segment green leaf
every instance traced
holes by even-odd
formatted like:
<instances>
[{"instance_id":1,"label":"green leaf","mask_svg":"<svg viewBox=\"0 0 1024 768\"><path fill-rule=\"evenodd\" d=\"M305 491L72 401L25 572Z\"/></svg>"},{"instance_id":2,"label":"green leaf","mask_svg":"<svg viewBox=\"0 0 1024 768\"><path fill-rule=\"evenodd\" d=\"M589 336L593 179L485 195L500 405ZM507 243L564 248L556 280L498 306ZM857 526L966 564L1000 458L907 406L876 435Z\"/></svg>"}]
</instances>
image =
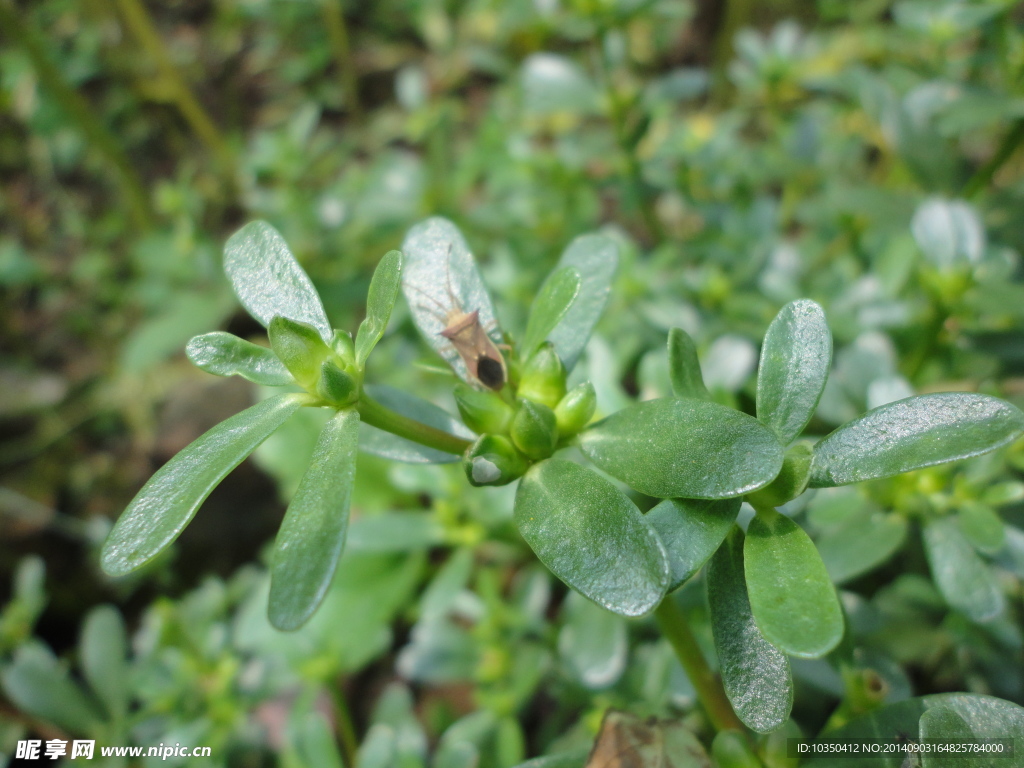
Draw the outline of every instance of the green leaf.
<instances>
[{"instance_id":1,"label":"green leaf","mask_svg":"<svg viewBox=\"0 0 1024 768\"><path fill-rule=\"evenodd\" d=\"M671 328L668 335L668 349L669 371L673 392L678 397L686 397L710 401L710 396L703 379L695 345L691 337L682 328Z\"/></svg>"},{"instance_id":2,"label":"green leaf","mask_svg":"<svg viewBox=\"0 0 1024 768\"><path fill-rule=\"evenodd\" d=\"M970 730L974 739L1013 739L1015 750L1024 738L1024 709L1016 704L989 696L973 694L943 693L915 698L884 706L854 720L839 729L829 731L818 742L823 743L847 742L868 739L884 741L919 741L925 738L953 739L963 732L964 724ZM848 752L835 757L821 756L807 763L819 768L901 768L907 756L901 752L889 755L874 755L852 758ZM974 765L995 766L1013 764L1014 760L999 758L991 761L975 761ZM935 709L941 710L935 717L925 717ZM958 719L951 719L947 713L954 713Z\"/></svg>"},{"instance_id":3,"label":"green leaf","mask_svg":"<svg viewBox=\"0 0 1024 768\"><path fill-rule=\"evenodd\" d=\"M815 446L810 487L838 486L870 479L888 477L920 468L986 453L1016 440L1024 431L1024 413L1009 403L990 396L967 393L939 393L913 397L883 405L838 428Z\"/></svg>"},{"instance_id":4,"label":"green leaf","mask_svg":"<svg viewBox=\"0 0 1024 768\"><path fill-rule=\"evenodd\" d=\"M917 244L928 260L941 269L948 269L960 263L971 263L981 260L985 246L985 234L983 225L976 211L970 204L960 200L949 201L934 196L923 202L916 211L911 223L911 230Z\"/></svg>"},{"instance_id":5,"label":"green leaf","mask_svg":"<svg viewBox=\"0 0 1024 768\"><path fill-rule=\"evenodd\" d=\"M576 299L555 328L547 336L567 369L571 371L586 346L592 332L606 305L618 265L618 246L614 240L604 235L589 234L576 237L563 253L555 269L559 270L569 266L575 268L582 279Z\"/></svg>"},{"instance_id":6,"label":"green leaf","mask_svg":"<svg viewBox=\"0 0 1024 768\"><path fill-rule=\"evenodd\" d=\"M363 388L369 396L389 409L433 427L470 440L474 439L474 434L464 426L460 420L434 404L400 390L384 385L369 385ZM360 427L359 449L363 451L380 457L408 463L452 463L460 461L461 457L421 445L363 423Z\"/></svg>"},{"instance_id":7,"label":"green leaf","mask_svg":"<svg viewBox=\"0 0 1024 768\"><path fill-rule=\"evenodd\" d=\"M376 724L371 727L360 745L356 760L356 768L397 768L397 754L398 750L395 729L388 725L382 724Z\"/></svg>"},{"instance_id":8,"label":"green leaf","mask_svg":"<svg viewBox=\"0 0 1024 768\"><path fill-rule=\"evenodd\" d=\"M401 282L403 293L411 311L415 324L426 341L454 370L461 379L473 383L465 364L449 340L439 334L449 325L450 312L469 313L476 311L481 325L496 344L503 342L492 301L465 240L456 226L445 218L433 217L413 226L407 234L401 248L405 258Z\"/></svg>"},{"instance_id":9,"label":"green leaf","mask_svg":"<svg viewBox=\"0 0 1024 768\"><path fill-rule=\"evenodd\" d=\"M626 669L629 648L625 618L608 611L576 592L571 592L563 605L564 623L558 635L558 646L559 654L581 684L589 690L605 689L617 682Z\"/></svg>"},{"instance_id":10,"label":"green leaf","mask_svg":"<svg viewBox=\"0 0 1024 768\"><path fill-rule=\"evenodd\" d=\"M456 602L459 596L466 588L473 571L474 561L474 551L470 548L464 547L455 551L439 570L423 593L420 603L420 614L422 620L430 620L444 617Z\"/></svg>"},{"instance_id":11,"label":"green leaf","mask_svg":"<svg viewBox=\"0 0 1024 768\"><path fill-rule=\"evenodd\" d=\"M581 449L599 468L638 491L655 497L712 499L738 496L766 485L779 473L783 460L783 449L773 433L752 417L719 404L690 399L665 398L643 402L620 411L580 434Z\"/></svg>"},{"instance_id":12,"label":"green leaf","mask_svg":"<svg viewBox=\"0 0 1024 768\"><path fill-rule=\"evenodd\" d=\"M320 377L322 364L330 354L330 349L322 340L314 327L282 316L276 316L268 325L268 335L274 355L280 360L297 382L307 389L314 389Z\"/></svg>"},{"instance_id":13,"label":"green leaf","mask_svg":"<svg viewBox=\"0 0 1024 768\"><path fill-rule=\"evenodd\" d=\"M812 449L807 443L801 442L790 447L785 453L782 467L776 478L767 486L747 496L747 500L755 509L764 507L775 508L783 505L803 494L808 484L812 458Z\"/></svg>"},{"instance_id":14,"label":"green leaf","mask_svg":"<svg viewBox=\"0 0 1024 768\"><path fill-rule=\"evenodd\" d=\"M124 575L140 567L155 557L175 540L213 489L264 440L302 405L302 400L294 395L280 395L259 403L215 426L181 451L155 473L135 497L113 527L103 547L101 564L105 572L112 576Z\"/></svg>"},{"instance_id":15,"label":"green leaf","mask_svg":"<svg viewBox=\"0 0 1024 768\"><path fill-rule=\"evenodd\" d=\"M762 768L762 764L753 753L743 734L735 730L723 730L716 735L712 744L712 755L718 768Z\"/></svg>"},{"instance_id":16,"label":"green leaf","mask_svg":"<svg viewBox=\"0 0 1024 768\"><path fill-rule=\"evenodd\" d=\"M993 555L1001 550L1005 542L1005 529L1002 519L991 507L972 502L962 504L956 517L961 533L975 548L986 554Z\"/></svg>"},{"instance_id":17,"label":"green leaf","mask_svg":"<svg viewBox=\"0 0 1024 768\"><path fill-rule=\"evenodd\" d=\"M866 510L851 515L840 524L823 535L817 542L819 553L834 584L841 584L870 571L889 560L904 544L908 528L907 520L898 514Z\"/></svg>"},{"instance_id":18,"label":"green leaf","mask_svg":"<svg viewBox=\"0 0 1024 768\"><path fill-rule=\"evenodd\" d=\"M974 734L964 717L948 706L938 706L929 709L923 713L919 721L920 735L922 740L929 739L962 742L974 740ZM922 768L977 768L978 757L970 754L947 753L943 755L924 755L921 760Z\"/></svg>"},{"instance_id":19,"label":"green leaf","mask_svg":"<svg viewBox=\"0 0 1024 768\"><path fill-rule=\"evenodd\" d=\"M669 592L674 591L694 575L717 550L735 522L741 503L739 499L716 500L665 499L646 514L647 520L659 535L668 555L670 574Z\"/></svg>"},{"instance_id":20,"label":"green leaf","mask_svg":"<svg viewBox=\"0 0 1024 768\"><path fill-rule=\"evenodd\" d=\"M370 283L367 300L367 313L357 332L355 343L355 354L357 368L362 369L369 354L382 337L386 329L401 285L402 265L403 255L398 251L390 251L379 262Z\"/></svg>"},{"instance_id":21,"label":"green leaf","mask_svg":"<svg viewBox=\"0 0 1024 768\"><path fill-rule=\"evenodd\" d=\"M431 515L420 512L389 512L356 518L351 521L348 533L346 546L351 551L376 552L406 552L424 550L445 542L445 527Z\"/></svg>"},{"instance_id":22,"label":"green leaf","mask_svg":"<svg viewBox=\"0 0 1024 768\"><path fill-rule=\"evenodd\" d=\"M263 221L254 221L241 228L227 242L224 255L224 268L240 301L252 317L266 327L276 315L310 325L316 329L324 342L330 343L333 332L316 289L275 228Z\"/></svg>"},{"instance_id":23,"label":"green leaf","mask_svg":"<svg viewBox=\"0 0 1024 768\"><path fill-rule=\"evenodd\" d=\"M289 506L276 539L271 569L271 585L268 614L272 625L283 630L294 630L306 622L320 604L331 582L344 545L355 473L359 418L356 410L344 410L337 413L325 426L318 441L310 464Z\"/></svg>"},{"instance_id":24,"label":"green leaf","mask_svg":"<svg viewBox=\"0 0 1024 768\"><path fill-rule=\"evenodd\" d=\"M533 353L565 316L578 296L581 288L581 279L579 271L575 267L567 266L556 269L548 276L533 302L519 352L520 360L528 360Z\"/></svg>"},{"instance_id":25,"label":"green leaf","mask_svg":"<svg viewBox=\"0 0 1024 768\"><path fill-rule=\"evenodd\" d=\"M1005 605L1004 597L994 573L963 536L954 520L947 518L927 520L923 530L925 548L935 584L949 605L978 623L990 620L1003 612Z\"/></svg>"},{"instance_id":26,"label":"green leaf","mask_svg":"<svg viewBox=\"0 0 1024 768\"><path fill-rule=\"evenodd\" d=\"M768 733L782 726L787 720L792 709L794 688L788 658L764 638L755 622L748 599L744 573L743 533L733 525L732 532L715 554L707 569L707 585L712 629L724 687L733 709L745 725L759 733Z\"/></svg>"},{"instance_id":27,"label":"green leaf","mask_svg":"<svg viewBox=\"0 0 1024 768\"><path fill-rule=\"evenodd\" d=\"M125 717L128 705L129 689L126 630L120 613L111 605L101 605L91 610L85 620L79 647L82 671L91 688L104 706L111 719L118 722Z\"/></svg>"},{"instance_id":28,"label":"green leaf","mask_svg":"<svg viewBox=\"0 0 1024 768\"><path fill-rule=\"evenodd\" d=\"M209 373L221 376L238 375L254 383L270 386L279 386L293 383L293 379L283 364L270 349L262 347L225 332L214 332L194 337L188 342L186 353L190 361L199 368Z\"/></svg>"},{"instance_id":29,"label":"green leaf","mask_svg":"<svg viewBox=\"0 0 1024 768\"><path fill-rule=\"evenodd\" d=\"M551 755L534 758L515 767L516 768L583 768L587 758L589 750L578 750L562 754Z\"/></svg>"},{"instance_id":30,"label":"green leaf","mask_svg":"<svg viewBox=\"0 0 1024 768\"><path fill-rule=\"evenodd\" d=\"M0 681L8 698L24 713L54 724L76 736L93 734L100 725L96 704L76 683L69 679L66 670L62 668L49 650L34 641L15 650L13 660L0 671Z\"/></svg>"},{"instance_id":31,"label":"green leaf","mask_svg":"<svg viewBox=\"0 0 1024 768\"><path fill-rule=\"evenodd\" d=\"M628 616L644 615L657 606L664 594L668 581L668 564L664 549L656 534L633 503L609 482L579 465L561 459L549 459L535 465L521 480L515 499L514 517L520 532L542 562L558 577L585 596L616 613ZM614 571L609 571L609 563L614 563Z\"/></svg>"},{"instance_id":32,"label":"green leaf","mask_svg":"<svg viewBox=\"0 0 1024 768\"><path fill-rule=\"evenodd\" d=\"M822 657L841 641L844 629L844 621L838 598L822 561L810 538L794 521L778 513L761 511L751 520L744 544L744 560L747 588L751 609L761 633L772 644L789 655L812 658Z\"/></svg>"},{"instance_id":33,"label":"green leaf","mask_svg":"<svg viewBox=\"0 0 1024 768\"><path fill-rule=\"evenodd\" d=\"M757 418L773 429L783 445L787 445L799 436L811 418L824 389L831 363L832 353L832 339L822 308L813 301L802 299L786 305L771 323L764 339L758 373L757 388Z\"/></svg>"},{"instance_id":34,"label":"green leaf","mask_svg":"<svg viewBox=\"0 0 1024 768\"><path fill-rule=\"evenodd\" d=\"M295 747L305 765L321 768L345 768L332 727L323 713L319 711L312 711L304 714L294 728Z\"/></svg>"}]
</instances>

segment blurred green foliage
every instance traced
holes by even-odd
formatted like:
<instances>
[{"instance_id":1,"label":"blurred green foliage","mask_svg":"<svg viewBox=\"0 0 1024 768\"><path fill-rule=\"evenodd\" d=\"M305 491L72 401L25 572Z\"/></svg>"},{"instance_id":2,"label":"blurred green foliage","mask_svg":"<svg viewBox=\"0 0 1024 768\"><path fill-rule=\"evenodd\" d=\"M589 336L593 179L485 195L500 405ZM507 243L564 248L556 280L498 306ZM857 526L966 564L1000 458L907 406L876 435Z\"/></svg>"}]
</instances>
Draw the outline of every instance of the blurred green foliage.
<instances>
[{"instance_id":1,"label":"blurred green foliage","mask_svg":"<svg viewBox=\"0 0 1024 768\"><path fill-rule=\"evenodd\" d=\"M223 493L207 501L209 523L138 577L116 584L98 572L98 547L109 525L153 469L211 425L257 398L247 385L213 384L181 354L189 337L219 328L257 340L262 332L238 310L219 268L223 240L245 220L268 219L298 255L338 327L356 328L374 264L419 220L438 213L455 221L478 256L503 326L522 334L531 300L571 239L597 229L619 241L622 260L609 306L575 373L594 383L599 417L672 390L664 333L677 326L693 337L711 400L753 413L759 341L781 305L805 296L824 306L835 344L831 375L808 432L821 436L866 410L911 394L967 389L1024 403L1024 228L1024 17L1009 0L729 3L614 0L287 2L0 0L0 339L0 516L5 580L14 586L0 622L0 754L29 733L145 745L171 741L213 746L213 765L344 765L509 767L536 755L587 751L607 707L678 719L709 737L693 688L651 621L619 618L570 593L534 560L511 521L513 488L468 489L460 468L389 463L361 453L347 551L322 609L299 634L281 635L266 622L268 545L284 504L295 492L324 419L308 409L269 439ZM965 690L1024 704L1024 446L864 485L808 492L784 508L811 535L840 594L848 635L830 658L791 661L797 690L792 720L759 747L766 768L785 766L785 736L842 726L876 707L931 693ZM455 413L449 376L436 373L401 302L367 372L367 381L413 391ZM716 658L702 572L675 594L708 658ZM726 766L730 745L704 738L713 758ZM971 720L965 705L946 699L934 708Z\"/></svg>"}]
</instances>

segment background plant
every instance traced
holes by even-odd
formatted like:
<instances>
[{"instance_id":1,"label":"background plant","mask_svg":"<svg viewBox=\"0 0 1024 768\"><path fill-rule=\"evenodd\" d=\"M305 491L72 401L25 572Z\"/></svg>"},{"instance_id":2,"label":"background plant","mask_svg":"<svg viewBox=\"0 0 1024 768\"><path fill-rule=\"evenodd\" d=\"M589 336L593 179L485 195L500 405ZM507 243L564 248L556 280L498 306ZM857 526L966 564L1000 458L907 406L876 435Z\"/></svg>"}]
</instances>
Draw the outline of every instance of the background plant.
<instances>
[{"instance_id":1,"label":"background plant","mask_svg":"<svg viewBox=\"0 0 1024 768\"><path fill-rule=\"evenodd\" d=\"M371 268L417 220L439 212L455 221L482 260L503 329L523 330L530 298L573 237L609 224L622 258L610 304L575 373L593 382L600 416L670 391L665 333L679 326L694 339L713 400L755 413L757 345L780 306L805 296L824 306L836 346L831 376L807 433L821 436L871 407L914 393L963 389L1017 398L1020 290L1016 258L1019 31L1012 7L1002 4L884 4L850 12L826 5L781 25L764 9L728 13L712 46L703 31L715 26L703 7L593 8L378 6L345 13L361 103L349 106L328 4L161 9L152 20L173 62L234 150L239 172L226 174L196 134L157 59L144 71L126 9L48 2L15 7L17 21L43 34L44 49L66 82L78 86L142 179L151 224L137 226L115 169L5 20L4 142L5 290L4 506L12 566L25 543L48 558L51 599L39 635L66 656L87 606L111 599L124 605L131 627L156 592L179 597L211 567L225 577L274 534L280 514L262 474L244 464L151 575L114 588L95 569L103 519L117 515L159 462L252 400L244 385L211 389L179 354L191 336L219 327L259 340L258 328L238 315L217 271L221 243L244 219L269 218L303 261L336 325L356 329ZM812 536L851 616L852 662L794 662L796 721L811 733L842 698L835 724L871 704L856 681L882 674L890 696L967 689L1019 701L1018 447L987 458L802 496L786 508ZM429 504L437 521L412 549L435 554L410 581L415 595L445 557L480 542L452 606L405 639L421 609L411 600L373 626L397 627L403 676L434 689L470 680L473 704L452 696L430 699L440 712L421 721L433 740L461 713L476 710L525 717L553 699L565 720L528 734L526 754L540 754L575 724L579 744L589 741L607 704L674 716L691 710L686 690L642 686L640 669L665 669L670 657L649 623L608 623L606 677L580 677L553 640L570 620L586 621L585 608L521 619L467 606L467 593L490 605L534 572L511 524L494 511L513 508L501 489L466 490L461 469L393 468L362 455L353 503L357 520ZM387 384L437 401L453 414L449 380L408 366L423 354L400 301L393 333L374 355ZM319 428L305 408L256 453L291 500ZM357 699L393 667L370 653L316 678L330 690L342 674ZM227 743L267 744L240 723L256 723L254 698L213 726ZM700 643L711 637L700 576L676 596ZM933 548L961 553L972 591L932 578ZM529 662L502 649L514 638L538 650ZM365 737L371 720L357 713L355 731ZM507 690L540 675L539 689ZM223 513L234 498L244 512Z\"/></svg>"}]
</instances>

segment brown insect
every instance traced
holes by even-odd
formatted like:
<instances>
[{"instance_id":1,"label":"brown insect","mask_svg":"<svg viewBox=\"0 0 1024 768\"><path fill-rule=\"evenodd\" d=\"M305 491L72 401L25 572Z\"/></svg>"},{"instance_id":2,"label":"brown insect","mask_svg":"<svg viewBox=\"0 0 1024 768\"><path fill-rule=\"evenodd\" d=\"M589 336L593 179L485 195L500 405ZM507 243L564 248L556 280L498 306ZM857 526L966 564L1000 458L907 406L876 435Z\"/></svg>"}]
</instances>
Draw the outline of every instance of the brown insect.
<instances>
[{"instance_id":1,"label":"brown insect","mask_svg":"<svg viewBox=\"0 0 1024 768\"><path fill-rule=\"evenodd\" d=\"M436 299L415 286L409 286L434 304L437 310L420 305L421 309L434 313L445 326L438 334L448 340L465 365L470 376L492 390L501 391L507 379L507 370L504 357L481 323L478 309L466 313L452 289L450 277L450 266L446 272L446 288L450 306L446 307ZM450 244L447 257L450 263L451 249Z\"/></svg>"},{"instance_id":2,"label":"brown insect","mask_svg":"<svg viewBox=\"0 0 1024 768\"><path fill-rule=\"evenodd\" d=\"M697 739L681 723L653 718L644 720L625 712L609 710L605 715L595 744L587 760L585 768L710 768L710 762Z\"/></svg>"}]
</instances>

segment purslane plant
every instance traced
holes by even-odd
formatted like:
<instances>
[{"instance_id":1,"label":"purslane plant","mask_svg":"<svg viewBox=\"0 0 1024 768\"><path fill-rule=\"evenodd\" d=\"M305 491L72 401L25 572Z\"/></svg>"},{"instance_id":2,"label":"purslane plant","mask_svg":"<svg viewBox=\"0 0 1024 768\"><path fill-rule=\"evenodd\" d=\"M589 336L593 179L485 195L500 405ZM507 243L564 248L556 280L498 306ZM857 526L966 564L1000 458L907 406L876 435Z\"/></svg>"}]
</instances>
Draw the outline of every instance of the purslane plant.
<instances>
[{"instance_id":1,"label":"purslane plant","mask_svg":"<svg viewBox=\"0 0 1024 768\"><path fill-rule=\"evenodd\" d=\"M694 343L682 329L669 332L668 351L672 396L637 403L595 422L596 392L588 381L569 389L566 382L606 304L618 262L615 241L601 235L583 235L571 243L536 297L523 333L514 338L498 329L494 307L462 235L452 223L435 217L410 229L401 249L383 257L370 284L366 317L355 335L333 329L312 284L275 230L263 222L250 223L228 240L223 264L242 305L268 330L269 350L220 331L196 337L188 344L188 357L204 371L293 390L259 403L216 426L175 456L146 484L116 523L104 547L101 564L110 575L123 575L149 562L174 541L218 482L302 406L333 410L284 519L272 554L269 617L276 628L297 629L313 614L329 585L344 546L357 450L412 462L461 461L470 485L502 485L518 480L513 517L524 540L556 576L593 602L623 616L655 615L677 650L689 642L673 601L663 599L707 564L712 626L728 706L697 678L693 681L717 728L743 724L763 734L779 728L789 717L794 692L788 657L818 658L835 650L844 635L844 615L834 586L811 538L779 508L805 491L886 477L991 451L1024 435L1024 414L1007 402L977 393L941 393L911 397L873 409L815 443L797 442L815 411L829 374L833 342L821 307L806 299L785 305L767 330L758 371L755 417L712 401L703 381ZM386 328L400 288L422 335L463 380L453 389L461 421L427 401L388 387L363 385L367 360ZM606 475L659 502L646 514ZM601 473L557 454L574 445ZM736 522L743 499L756 513L744 532ZM925 532L936 539L945 529L941 520Z\"/></svg>"}]
</instances>

